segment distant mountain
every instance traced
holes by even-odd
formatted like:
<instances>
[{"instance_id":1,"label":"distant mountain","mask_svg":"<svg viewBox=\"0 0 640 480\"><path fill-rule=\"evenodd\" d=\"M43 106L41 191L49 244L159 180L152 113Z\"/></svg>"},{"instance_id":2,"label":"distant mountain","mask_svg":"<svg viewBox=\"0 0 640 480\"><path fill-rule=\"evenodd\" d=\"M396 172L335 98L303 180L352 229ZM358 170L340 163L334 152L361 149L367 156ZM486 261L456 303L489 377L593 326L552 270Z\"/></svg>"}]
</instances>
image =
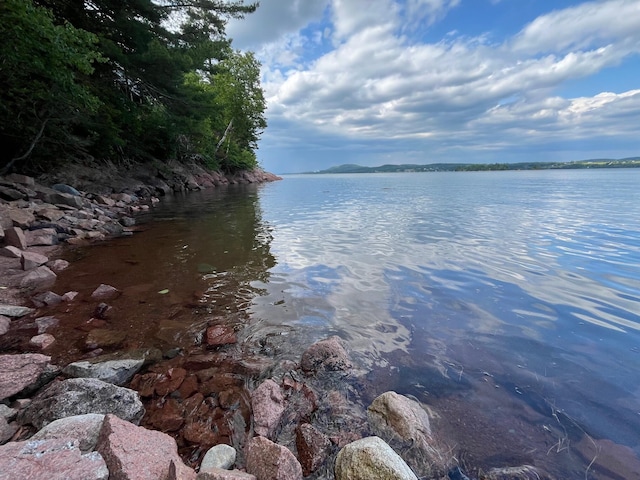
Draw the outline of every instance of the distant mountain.
<instances>
[{"instance_id":1,"label":"distant mountain","mask_svg":"<svg viewBox=\"0 0 640 480\"><path fill-rule=\"evenodd\" d=\"M353 164L345 164L324 170L307 173L322 174L361 173L385 173L408 172L432 172L455 171L484 171L507 170L527 170L560 169L607 168L640 168L640 157L630 157L621 159L593 159L568 162L531 162L509 163L479 164L448 163L418 164L387 164L374 167L370 167Z\"/></svg>"}]
</instances>

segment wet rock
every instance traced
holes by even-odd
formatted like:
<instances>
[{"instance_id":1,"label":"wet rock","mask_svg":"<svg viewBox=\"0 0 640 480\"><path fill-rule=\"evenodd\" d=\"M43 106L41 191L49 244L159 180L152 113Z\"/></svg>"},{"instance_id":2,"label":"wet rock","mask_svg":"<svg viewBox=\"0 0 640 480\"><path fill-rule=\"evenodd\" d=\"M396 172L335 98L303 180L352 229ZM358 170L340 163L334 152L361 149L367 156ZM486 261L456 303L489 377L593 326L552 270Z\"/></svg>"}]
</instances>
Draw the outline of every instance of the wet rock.
<instances>
[{"instance_id":1,"label":"wet rock","mask_svg":"<svg viewBox=\"0 0 640 480\"><path fill-rule=\"evenodd\" d=\"M49 261L48 257L35 252L25 251L21 253L21 265L23 270L30 270L38 267L45 264Z\"/></svg>"},{"instance_id":2,"label":"wet rock","mask_svg":"<svg viewBox=\"0 0 640 480\"><path fill-rule=\"evenodd\" d=\"M95 289L91 295L91 298L95 300L109 300L115 298L119 296L121 292L113 286L102 284Z\"/></svg>"},{"instance_id":3,"label":"wet rock","mask_svg":"<svg viewBox=\"0 0 640 480\"><path fill-rule=\"evenodd\" d=\"M55 342L55 337L50 334L45 333L34 336L30 339L29 344L30 346L38 348L41 350L45 350Z\"/></svg>"},{"instance_id":4,"label":"wet rock","mask_svg":"<svg viewBox=\"0 0 640 480\"><path fill-rule=\"evenodd\" d=\"M103 302L101 302L101 303L97 305L94 311L94 316L100 319L105 319L107 318L109 313L112 308L111 306Z\"/></svg>"},{"instance_id":5,"label":"wet rock","mask_svg":"<svg viewBox=\"0 0 640 480\"><path fill-rule=\"evenodd\" d=\"M523 465L517 467L493 468L483 475L483 480L550 480L550 477L536 469L535 467L528 465Z\"/></svg>"},{"instance_id":6,"label":"wet rock","mask_svg":"<svg viewBox=\"0 0 640 480\"><path fill-rule=\"evenodd\" d=\"M8 211L9 217L12 221L14 226L23 229L29 228L29 226L35 222L35 217L31 211L27 209L21 208L13 208Z\"/></svg>"},{"instance_id":7,"label":"wet rock","mask_svg":"<svg viewBox=\"0 0 640 480\"><path fill-rule=\"evenodd\" d=\"M433 477L446 473L446 457L433 438L428 414L417 401L408 398L390 390L377 397L368 408L367 414L372 431L378 436L384 440L399 453L417 474L421 476Z\"/></svg>"},{"instance_id":8,"label":"wet rock","mask_svg":"<svg viewBox=\"0 0 640 480\"><path fill-rule=\"evenodd\" d=\"M254 418L254 429L256 434L271 438L273 436L285 409L285 401L283 393L279 385L270 379L267 379L254 390L251 395L251 402Z\"/></svg>"},{"instance_id":9,"label":"wet rock","mask_svg":"<svg viewBox=\"0 0 640 480\"><path fill-rule=\"evenodd\" d=\"M196 473L182 462L177 451L177 446L174 439L165 433L150 430L136 426L113 415L106 415L98 441L96 450L103 456L113 479L155 480L166 479L169 475L170 463L174 462L176 479L191 480L196 478Z\"/></svg>"},{"instance_id":10,"label":"wet rock","mask_svg":"<svg viewBox=\"0 0 640 480\"><path fill-rule=\"evenodd\" d=\"M104 348L115 348L121 346L126 339L126 332L112 330L101 328L96 328L89 332L85 341L85 345L87 349Z\"/></svg>"},{"instance_id":11,"label":"wet rock","mask_svg":"<svg viewBox=\"0 0 640 480\"><path fill-rule=\"evenodd\" d=\"M60 304L63 300L63 297L51 291L46 291L38 294L31 298L32 301L36 307L53 306Z\"/></svg>"},{"instance_id":12,"label":"wet rock","mask_svg":"<svg viewBox=\"0 0 640 480\"><path fill-rule=\"evenodd\" d=\"M30 289L36 291L46 290L53 286L58 276L46 266L42 265L33 270L32 270L23 277L20 283L21 287Z\"/></svg>"},{"instance_id":13,"label":"wet rock","mask_svg":"<svg viewBox=\"0 0 640 480\"><path fill-rule=\"evenodd\" d=\"M184 409L176 399L169 398L162 402L157 402L151 405L147 413L147 422L157 430L165 432L173 432L179 430L185 423L185 413Z\"/></svg>"},{"instance_id":14,"label":"wet rock","mask_svg":"<svg viewBox=\"0 0 640 480\"><path fill-rule=\"evenodd\" d=\"M353 366L340 338L335 335L329 338L318 342L310 346L303 354L301 360L301 367L304 372L311 373L321 370L336 371L349 371Z\"/></svg>"},{"instance_id":15,"label":"wet rock","mask_svg":"<svg viewBox=\"0 0 640 480\"><path fill-rule=\"evenodd\" d=\"M175 368L171 368L161 377L155 382L154 388L157 395L161 396L165 396L176 391L180 387L186 376L187 372L184 368L176 367Z\"/></svg>"},{"instance_id":16,"label":"wet rock","mask_svg":"<svg viewBox=\"0 0 640 480\"><path fill-rule=\"evenodd\" d=\"M304 477L308 476L322 466L326 460L331 448L331 442L329 438L310 424L306 423L297 426L295 431L296 435L296 447L298 454L298 458L302 467Z\"/></svg>"},{"instance_id":17,"label":"wet rock","mask_svg":"<svg viewBox=\"0 0 640 480\"><path fill-rule=\"evenodd\" d=\"M0 400L11 397L19 393L27 394L37 389L55 377L59 372L59 368L50 364L51 357L40 354L23 354L21 355L0 355Z\"/></svg>"},{"instance_id":18,"label":"wet rock","mask_svg":"<svg viewBox=\"0 0 640 480\"><path fill-rule=\"evenodd\" d=\"M83 454L79 448L77 440L59 439L50 439L46 440L32 440L20 442L12 442L0 447L0 471L3 478L14 480L50 480L54 478L69 480L109 480L109 472L106 464L101 455L95 452Z\"/></svg>"},{"instance_id":19,"label":"wet rock","mask_svg":"<svg viewBox=\"0 0 640 480\"><path fill-rule=\"evenodd\" d=\"M21 258L23 252L20 248L13 246L4 246L6 247L0 248L0 255L5 257L12 258Z\"/></svg>"},{"instance_id":20,"label":"wet rock","mask_svg":"<svg viewBox=\"0 0 640 480\"><path fill-rule=\"evenodd\" d=\"M89 361L83 361L73 362L63 369L63 373L71 377L84 378L96 378L105 382L120 386L126 384L142 367L144 363L144 359L140 358L134 359L128 359L124 358L115 360L101 361L99 356Z\"/></svg>"},{"instance_id":21,"label":"wet rock","mask_svg":"<svg viewBox=\"0 0 640 480\"><path fill-rule=\"evenodd\" d=\"M19 415L19 419L23 424L30 423L37 428L41 428L57 419L90 413L107 414L113 414L129 422L138 424L144 414L144 409L136 392L132 390L90 378L75 378L66 380L54 382L36 395L32 401Z\"/></svg>"},{"instance_id":22,"label":"wet rock","mask_svg":"<svg viewBox=\"0 0 640 480\"><path fill-rule=\"evenodd\" d=\"M211 347L237 343L237 339L236 334L232 326L218 325L207 327L206 334L206 344Z\"/></svg>"},{"instance_id":23,"label":"wet rock","mask_svg":"<svg viewBox=\"0 0 640 480\"><path fill-rule=\"evenodd\" d=\"M53 228L42 228L42 229L27 231L25 233L25 238L28 246L50 246L58 244L58 235L57 231Z\"/></svg>"},{"instance_id":24,"label":"wet rock","mask_svg":"<svg viewBox=\"0 0 640 480\"><path fill-rule=\"evenodd\" d=\"M338 454L335 465L335 480L419 480L415 474L404 461L391 447L378 437L373 436L364 438L348 444Z\"/></svg>"},{"instance_id":25,"label":"wet rock","mask_svg":"<svg viewBox=\"0 0 640 480\"><path fill-rule=\"evenodd\" d=\"M256 476L254 475L237 470L228 470L222 469L215 468L204 471L200 471L197 476L195 480L257 480Z\"/></svg>"},{"instance_id":26,"label":"wet rock","mask_svg":"<svg viewBox=\"0 0 640 480\"><path fill-rule=\"evenodd\" d=\"M44 427L31 437L31 440L64 439L74 439L78 441L78 446L82 453L87 453L95 450L105 415L90 413L89 414L79 415L63 418L54 421Z\"/></svg>"},{"instance_id":27,"label":"wet rock","mask_svg":"<svg viewBox=\"0 0 640 480\"><path fill-rule=\"evenodd\" d=\"M9 317L21 317L33 312L34 309L22 306L18 306L10 305L0 304L0 314Z\"/></svg>"},{"instance_id":28,"label":"wet rock","mask_svg":"<svg viewBox=\"0 0 640 480\"><path fill-rule=\"evenodd\" d=\"M15 247L21 250L26 250L27 246L27 242L24 233L22 229L17 227L11 227L4 230L4 240L6 245Z\"/></svg>"},{"instance_id":29,"label":"wet rock","mask_svg":"<svg viewBox=\"0 0 640 480\"><path fill-rule=\"evenodd\" d=\"M200 466L200 471L206 471L214 468L228 470L233 466L236 460L236 449L226 444L220 444L212 447L208 450L203 459Z\"/></svg>"},{"instance_id":30,"label":"wet rock","mask_svg":"<svg viewBox=\"0 0 640 480\"><path fill-rule=\"evenodd\" d=\"M126 217L123 217L119 220L122 226L127 227L131 227L135 225L136 223L135 219L134 218L125 216Z\"/></svg>"},{"instance_id":31,"label":"wet rock","mask_svg":"<svg viewBox=\"0 0 640 480\"><path fill-rule=\"evenodd\" d=\"M47 266L53 271L55 272L59 272L64 270L69 267L69 262L65 260L61 259L58 259L47 262Z\"/></svg>"},{"instance_id":32,"label":"wet rock","mask_svg":"<svg viewBox=\"0 0 640 480\"><path fill-rule=\"evenodd\" d=\"M251 439L248 443L246 449L246 466L247 472L254 475L260 480L301 480L303 476L302 471L302 467L290 450L283 446L277 444L262 436L258 436ZM377 478L372 476L367 478Z\"/></svg>"}]
</instances>

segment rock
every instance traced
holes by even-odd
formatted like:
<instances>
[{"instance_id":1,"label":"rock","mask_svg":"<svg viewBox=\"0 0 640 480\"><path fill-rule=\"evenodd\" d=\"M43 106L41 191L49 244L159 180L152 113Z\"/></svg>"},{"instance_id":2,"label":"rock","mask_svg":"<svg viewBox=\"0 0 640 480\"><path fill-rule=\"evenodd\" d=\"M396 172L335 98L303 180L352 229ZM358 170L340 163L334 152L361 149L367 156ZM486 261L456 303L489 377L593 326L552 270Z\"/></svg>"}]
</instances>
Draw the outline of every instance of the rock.
<instances>
[{"instance_id":1,"label":"rock","mask_svg":"<svg viewBox=\"0 0 640 480\"><path fill-rule=\"evenodd\" d=\"M51 357L39 354L22 354L20 355L0 355L0 401L13 396L19 393L28 393L36 390L56 376L59 372L59 368L50 364Z\"/></svg>"},{"instance_id":2,"label":"rock","mask_svg":"<svg viewBox=\"0 0 640 480\"><path fill-rule=\"evenodd\" d=\"M197 477L195 471L185 465L179 457L175 440L165 433L150 430L136 426L113 415L106 415L104 421L96 449L103 457L110 471L111 479L162 480L169 476L170 465L173 461L175 468L175 477L182 480L193 480Z\"/></svg>"},{"instance_id":3,"label":"rock","mask_svg":"<svg viewBox=\"0 0 640 480\"><path fill-rule=\"evenodd\" d=\"M42 350L45 350L55 342L55 337L50 334L43 333L35 336L30 339L29 344L30 346L38 348Z\"/></svg>"},{"instance_id":4,"label":"rock","mask_svg":"<svg viewBox=\"0 0 640 480\"><path fill-rule=\"evenodd\" d=\"M59 439L50 439L48 440L33 440L9 443L0 447L0 475L4 478L14 480L50 480L54 479L77 480L108 480L110 476L105 462L99 453L94 452L83 455L78 446L77 440Z\"/></svg>"},{"instance_id":5,"label":"rock","mask_svg":"<svg viewBox=\"0 0 640 480\"><path fill-rule=\"evenodd\" d=\"M63 369L63 373L71 377L94 378L116 385L124 385L141 369L144 363L144 359L140 358L136 359L127 359L125 358L117 360L101 361L99 356L89 361L83 361L73 362Z\"/></svg>"},{"instance_id":6,"label":"rock","mask_svg":"<svg viewBox=\"0 0 640 480\"><path fill-rule=\"evenodd\" d=\"M218 346L237 343L237 339L236 334L232 326L218 325L207 327L206 334L206 344L209 346Z\"/></svg>"},{"instance_id":7,"label":"rock","mask_svg":"<svg viewBox=\"0 0 640 480\"><path fill-rule=\"evenodd\" d=\"M45 187L39 185L35 185L34 188L37 198L43 200L43 202L55 205L60 204L70 206L80 210L83 206L83 202L81 197L79 196L61 192Z\"/></svg>"},{"instance_id":8,"label":"rock","mask_svg":"<svg viewBox=\"0 0 640 480\"><path fill-rule=\"evenodd\" d=\"M257 480L256 476L237 470L229 470L214 468L204 471L200 471L197 476L195 480Z\"/></svg>"},{"instance_id":9,"label":"rock","mask_svg":"<svg viewBox=\"0 0 640 480\"><path fill-rule=\"evenodd\" d=\"M329 438L309 423L304 423L296 427L296 447L298 454L298 458L301 464L303 471L305 477L316 471L326 460L331 448L331 442Z\"/></svg>"},{"instance_id":10,"label":"rock","mask_svg":"<svg viewBox=\"0 0 640 480\"><path fill-rule=\"evenodd\" d=\"M29 228L35 221L35 217L31 211L27 209L21 208L13 208L8 211L9 216L12 221L14 226L22 229Z\"/></svg>"},{"instance_id":11,"label":"rock","mask_svg":"<svg viewBox=\"0 0 640 480\"><path fill-rule=\"evenodd\" d=\"M105 414L113 414L127 421L138 424L144 414L144 408L136 392L126 388L117 386L92 378L76 378L52 383L34 397L31 403L19 414L19 419L23 424L28 423L40 428L60 418L90 413Z\"/></svg>"},{"instance_id":12,"label":"rock","mask_svg":"<svg viewBox=\"0 0 640 480\"><path fill-rule=\"evenodd\" d=\"M123 227L131 227L135 225L136 223L135 219L134 218L125 216L126 217L122 217L119 221Z\"/></svg>"},{"instance_id":13,"label":"rock","mask_svg":"<svg viewBox=\"0 0 640 480\"><path fill-rule=\"evenodd\" d=\"M64 184L53 184L51 188L56 191L76 196L80 196L81 195L79 191L72 187L68 185Z\"/></svg>"},{"instance_id":14,"label":"rock","mask_svg":"<svg viewBox=\"0 0 640 480\"><path fill-rule=\"evenodd\" d=\"M10 258L21 258L21 256L23 252L20 248L13 246L6 246L0 249L0 255Z\"/></svg>"},{"instance_id":15,"label":"rock","mask_svg":"<svg viewBox=\"0 0 640 480\"><path fill-rule=\"evenodd\" d=\"M302 471L302 467L291 451L285 447L277 444L262 436L258 436L251 439L248 443L246 449L246 468L248 473L255 475L258 480L301 480L303 476ZM371 478L377 478L373 476Z\"/></svg>"},{"instance_id":16,"label":"rock","mask_svg":"<svg viewBox=\"0 0 640 480\"><path fill-rule=\"evenodd\" d=\"M67 302L71 302L72 301L76 298L79 293L80 292L74 291L69 291L71 292L67 292L64 294L62 296L63 301Z\"/></svg>"},{"instance_id":17,"label":"rock","mask_svg":"<svg viewBox=\"0 0 640 480\"><path fill-rule=\"evenodd\" d=\"M96 288L91 295L91 298L97 300L109 300L115 298L120 295L121 292L113 286L102 284Z\"/></svg>"},{"instance_id":18,"label":"rock","mask_svg":"<svg viewBox=\"0 0 640 480\"><path fill-rule=\"evenodd\" d=\"M285 400L280 386L270 379L267 379L254 390L251 395L251 402L254 418L254 427L256 434L271 438L279 424L280 420L285 409Z\"/></svg>"},{"instance_id":19,"label":"rock","mask_svg":"<svg viewBox=\"0 0 640 480\"><path fill-rule=\"evenodd\" d=\"M63 301L63 297L51 291L45 291L47 292L42 292L32 297L31 299L35 306L40 308L46 306L54 306L59 304Z\"/></svg>"},{"instance_id":20,"label":"rock","mask_svg":"<svg viewBox=\"0 0 640 480\"><path fill-rule=\"evenodd\" d=\"M35 291L41 291L52 287L56 280L57 275L46 266L42 265L32 270L23 277L19 285L24 288L28 288Z\"/></svg>"},{"instance_id":21,"label":"rock","mask_svg":"<svg viewBox=\"0 0 640 480\"><path fill-rule=\"evenodd\" d=\"M26 198L25 194L15 188L12 188L4 185L0 185L0 199L4 199L10 201L21 200Z\"/></svg>"},{"instance_id":22,"label":"rock","mask_svg":"<svg viewBox=\"0 0 640 480\"><path fill-rule=\"evenodd\" d=\"M392 391L388 391L377 397L368 408L367 413L369 423L373 432L389 444L394 450L398 452L419 476L435 477L446 472L446 457L439 448L433 438L430 425L429 415L418 402Z\"/></svg>"},{"instance_id":23,"label":"rock","mask_svg":"<svg viewBox=\"0 0 640 480\"><path fill-rule=\"evenodd\" d=\"M47 265L51 270L55 272L59 272L64 270L69 267L69 262L65 260L61 259L57 259L48 262Z\"/></svg>"},{"instance_id":24,"label":"rock","mask_svg":"<svg viewBox=\"0 0 640 480\"><path fill-rule=\"evenodd\" d=\"M10 327L11 321L8 317L1 315L0 316L0 335L3 335L7 333Z\"/></svg>"},{"instance_id":25,"label":"rock","mask_svg":"<svg viewBox=\"0 0 640 480\"><path fill-rule=\"evenodd\" d=\"M59 325L59 321L56 317L50 316L46 316L44 317L40 317L35 320L35 322L38 327L38 334L46 333L46 331Z\"/></svg>"},{"instance_id":26,"label":"rock","mask_svg":"<svg viewBox=\"0 0 640 480\"><path fill-rule=\"evenodd\" d=\"M37 210L37 216L46 220L50 222L58 222L65 214L63 211L53 206L50 206L46 208L41 208Z\"/></svg>"},{"instance_id":27,"label":"rock","mask_svg":"<svg viewBox=\"0 0 640 480\"><path fill-rule=\"evenodd\" d=\"M90 413L89 414L79 415L63 418L54 421L44 427L31 437L31 440L62 439L74 439L78 441L81 452L86 453L94 451L96 447L99 435L105 415Z\"/></svg>"},{"instance_id":28,"label":"rock","mask_svg":"<svg viewBox=\"0 0 640 480\"><path fill-rule=\"evenodd\" d=\"M115 348L121 346L126 339L126 333L122 331L118 331L101 328L96 328L89 332L85 341L86 348L90 350L97 348L106 348L104 347Z\"/></svg>"},{"instance_id":29,"label":"rock","mask_svg":"<svg viewBox=\"0 0 640 480\"><path fill-rule=\"evenodd\" d=\"M58 244L58 235L57 231L53 228L40 228L42 229L26 231L25 234L25 238L28 246L50 246Z\"/></svg>"},{"instance_id":30,"label":"rock","mask_svg":"<svg viewBox=\"0 0 640 480\"><path fill-rule=\"evenodd\" d=\"M27 246L27 242L24 233L21 228L15 227L11 227L4 230L5 244L9 246L13 246L21 250L26 250Z\"/></svg>"},{"instance_id":31,"label":"rock","mask_svg":"<svg viewBox=\"0 0 640 480\"><path fill-rule=\"evenodd\" d=\"M35 179L32 177L20 174L15 173L11 173L4 178L9 181L21 184L32 188L35 184Z\"/></svg>"},{"instance_id":32,"label":"rock","mask_svg":"<svg viewBox=\"0 0 640 480\"><path fill-rule=\"evenodd\" d=\"M8 441L9 441L18 430L19 426L14 422L9 423L5 417L0 416L0 446Z\"/></svg>"},{"instance_id":33,"label":"rock","mask_svg":"<svg viewBox=\"0 0 640 480\"><path fill-rule=\"evenodd\" d=\"M165 432L173 432L179 430L185 423L185 410L179 402L173 398L167 398L164 402L160 402L153 404L151 409L147 413L147 423L156 429Z\"/></svg>"},{"instance_id":34,"label":"rock","mask_svg":"<svg viewBox=\"0 0 640 480\"><path fill-rule=\"evenodd\" d=\"M335 464L335 480L341 480L418 480L417 476L394 450L379 437L374 436L364 438L348 444L338 453Z\"/></svg>"},{"instance_id":35,"label":"rock","mask_svg":"<svg viewBox=\"0 0 640 480\"><path fill-rule=\"evenodd\" d=\"M25 251L21 253L21 265L23 270L30 270L38 267L44 264L49 261L48 257L35 252Z\"/></svg>"},{"instance_id":36,"label":"rock","mask_svg":"<svg viewBox=\"0 0 640 480\"><path fill-rule=\"evenodd\" d=\"M236 449L226 444L220 444L212 447L208 450L203 459L200 466L200 472L216 468L227 470L233 466L236 460Z\"/></svg>"},{"instance_id":37,"label":"rock","mask_svg":"<svg viewBox=\"0 0 640 480\"><path fill-rule=\"evenodd\" d=\"M318 342L310 346L303 354L301 360L301 369L307 373L312 373L320 370L337 371L346 371L352 368L353 366L345 349L340 338L336 336L333 336Z\"/></svg>"},{"instance_id":38,"label":"rock","mask_svg":"<svg viewBox=\"0 0 640 480\"><path fill-rule=\"evenodd\" d=\"M6 305L0 303L0 314L9 317L21 317L31 313L35 310L34 309L22 306Z\"/></svg>"},{"instance_id":39,"label":"rock","mask_svg":"<svg viewBox=\"0 0 640 480\"><path fill-rule=\"evenodd\" d=\"M523 465L518 467L492 468L481 477L485 480L547 480L552 478L542 472L541 472L534 467L529 465Z\"/></svg>"}]
</instances>

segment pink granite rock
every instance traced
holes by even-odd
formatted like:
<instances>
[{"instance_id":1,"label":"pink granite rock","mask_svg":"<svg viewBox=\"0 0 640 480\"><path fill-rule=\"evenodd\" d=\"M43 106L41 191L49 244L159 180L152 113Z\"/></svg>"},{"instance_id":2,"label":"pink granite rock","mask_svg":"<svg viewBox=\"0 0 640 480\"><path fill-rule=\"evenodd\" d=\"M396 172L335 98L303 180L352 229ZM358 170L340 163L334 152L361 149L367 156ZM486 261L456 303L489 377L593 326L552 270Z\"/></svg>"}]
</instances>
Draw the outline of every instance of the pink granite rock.
<instances>
[{"instance_id":1,"label":"pink granite rock","mask_svg":"<svg viewBox=\"0 0 640 480\"><path fill-rule=\"evenodd\" d=\"M282 417L285 407L285 400L280 386L270 379L267 379L254 390L251 395L251 403L254 416L254 429L257 434L267 437L271 437L275 432Z\"/></svg>"},{"instance_id":2,"label":"pink granite rock","mask_svg":"<svg viewBox=\"0 0 640 480\"><path fill-rule=\"evenodd\" d=\"M303 476L301 465L290 450L283 446L277 444L262 436L252 438L248 443L246 450L246 464L247 472L255 475L258 480L301 480Z\"/></svg>"},{"instance_id":3,"label":"pink granite rock","mask_svg":"<svg viewBox=\"0 0 640 480\"><path fill-rule=\"evenodd\" d=\"M10 325L11 322L9 318L5 316L1 315L0 316L0 335L3 335L9 331Z\"/></svg>"},{"instance_id":4,"label":"pink granite rock","mask_svg":"<svg viewBox=\"0 0 640 480\"><path fill-rule=\"evenodd\" d=\"M45 333L34 336L30 339L29 344L30 346L38 348L42 350L45 350L55 342L55 337L50 334Z\"/></svg>"},{"instance_id":5,"label":"pink granite rock","mask_svg":"<svg viewBox=\"0 0 640 480\"><path fill-rule=\"evenodd\" d=\"M34 246L38 245L47 246L58 245L58 240L57 231L53 228L45 228L37 230L27 231L25 233L25 238L28 246Z\"/></svg>"},{"instance_id":6,"label":"pink granite rock","mask_svg":"<svg viewBox=\"0 0 640 480\"><path fill-rule=\"evenodd\" d=\"M0 400L10 397L26 389L35 390L54 377L59 372L58 368L50 364L51 357L40 354L24 354L20 355L0 355Z\"/></svg>"},{"instance_id":7,"label":"pink granite rock","mask_svg":"<svg viewBox=\"0 0 640 480\"><path fill-rule=\"evenodd\" d=\"M5 244L11 246L18 248L21 250L26 250L27 246L27 242L24 233L21 228L17 227L12 227L4 230Z\"/></svg>"},{"instance_id":8,"label":"pink granite rock","mask_svg":"<svg viewBox=\"0 0 640 480\"><path fill-rule=\"evenodd\" d=\"M237 470L226 470L217 468L213 468L198 473L196 480L257 480L256 476L248 473Z\"/></svg>"},{"instance_id":9,"label":"pink granite rock","mask_svg":"<svg viewBox=\"0 0 640 480\"><path fill-rule=\"evenodd\" d=\"M96 288L91 295L91 299L102 300L107 300L115 298L120 295L121 292L113 286L102 284Z\"/></svg>"},{"instance_id":10,"label":"pink granite rock","mask_svg":"<svg viewBox=\"0 0 640 480\"><path fill-rule=\"evenodd\" d=\"M94 452L83 455L78 447L78 441L66 439L49 439L47 440L34 440L8 443L0 447L0 477L4 479L19 480L50 480L54 479L77 480L108 480L110 476L104 460L98 453Z\"/></svg>"},{"instance_id":11,"label":"pink granite rock","mask_svg":"<svg viewBox=\"0 0 640 480\"><path fill-rule=\"evenodd\" d=\"M48 262L50 260L46 256L39 254L35 252L27 251L21 252L21 265L23 270L30 270L38 267Z\"/></svg>"},{"instance_id":12,"label":"pink granite rock","mask_svg":"<svg viewBox=\"0 0 640 480\"><path fill-rule=\"evenodd\" d=\"M171 461L175 466L175 477L182 480L195 480L196 476L195 471L185 465L179 457L175 440L165 433L145 429L124 421L113 415L106 415L98 441L96 451L102 455L109 469L110 475L109 480L150 480L165 479L169 477Z\"/></svg>"},{"instance_id":13,"label":"pink granite rock","mask_svg":"<svg viewBox=\"0 0 640 480\"><path fill-rule=\"evenodd\" d=\"M331 441L327 436L310 424L307 423L299 425L296 429L296 448L298 453L298 457L302 467L304 476L307 476L316 471L326 460L331 447Z\"/></svg>"},{"instance_id":14,"label":"pink granite rock","mask_svg":"<svg viewBox=\"0 0 640 480\"><path fill-rule=\"evenodd\" d=\"M48 262L47 265L51 270L55 272L59 272L66 269L69 265L69 262L65 260L61 259L57 259Z\"/></svg>"},{"instance_id":15,"label":"pink granite rock","mask_svg":"<svg viewBox=\"0 0 640 480\"><path fill-rule=\"evenodd\" d=\"M348 355L340 338L336 336L333 336L318 342L310 346L303 354L301 360L301 369L309 374L321 370L340 371L346 371L352 368L352 364Z\"/></svg>"},{"instance_id":16,"label":"pink granite rock","mask_svg":"<svg viewBox=\"0 0 640 480\"><path fill-rule=\"evenodd\" d=\"M232 326L218 325L207 327L206 334L206 344L209 346L219 346L229 344L233 344L237 343L237 339L236 334Z\"/></svg>"},{"instance_id":17,"label":"pink granite rock","mask_svg":"<svg viewBox=\"0 0 640 480\"><path fill-rule=\"evenodd\" d=\"M21 287L28 288L37 291L47 290L56 282L57 275L46 266L42 265L29 272L20 282Z\"/></svg>"},{"instance_id":18,"label":"pink granite rock","mask_svg":"<svg viewBox=\"0 0 640 480\"><path fill-rule=\"evenodd\" d=\"M10 258L21 258L22 253L23 253L21 249L17 247L9 245L4 247L0 249L0 255Z\"/></svg>"}]
</instances>

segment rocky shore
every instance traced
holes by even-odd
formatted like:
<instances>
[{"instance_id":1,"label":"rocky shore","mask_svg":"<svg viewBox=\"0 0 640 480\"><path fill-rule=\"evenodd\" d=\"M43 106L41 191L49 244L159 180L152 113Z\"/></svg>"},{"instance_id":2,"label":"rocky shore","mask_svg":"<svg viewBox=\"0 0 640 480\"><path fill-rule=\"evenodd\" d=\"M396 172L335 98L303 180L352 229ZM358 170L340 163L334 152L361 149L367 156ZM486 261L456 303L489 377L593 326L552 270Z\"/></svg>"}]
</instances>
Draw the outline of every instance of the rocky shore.
<instances>
[{"instance_id":1,"label":"rocky shore","mask_svg":"<svg viewBox=\"0 0 640 480\"><path fill-rule=\"evenodd\" d=\"M69 265L59 258L60 248L133 233L137 213L153 207L162 195L235 183L251 183L277 180L275 176L258 170L231 177L207 171L199 166L164 166L120 172L80 168L39 179L16 175L0 179L0 273L0 479L220 479L294 480L299 479L468 479L455 456L455 443L437 428L442 419L425 404L392 391L372 394L367 407L363 409L361 391L375 391L338 336L324 339L308 347L297 360L276 360L265 346L245 345L238 340L238 325L218 315L203 330L201 344L192 350L120 349L108 324L108 312L121 294L116 285L95 285L90 295L55 291L56 274ZM86 356L66 365L55 365L46 350L54 344L60 320L52 312L61 305L71 309L79 300L95 305L93 318L87 320ZM483 479L542 479L551 477L530 465L495 468L478 474Z\"/></svg>"}]
</instances>

